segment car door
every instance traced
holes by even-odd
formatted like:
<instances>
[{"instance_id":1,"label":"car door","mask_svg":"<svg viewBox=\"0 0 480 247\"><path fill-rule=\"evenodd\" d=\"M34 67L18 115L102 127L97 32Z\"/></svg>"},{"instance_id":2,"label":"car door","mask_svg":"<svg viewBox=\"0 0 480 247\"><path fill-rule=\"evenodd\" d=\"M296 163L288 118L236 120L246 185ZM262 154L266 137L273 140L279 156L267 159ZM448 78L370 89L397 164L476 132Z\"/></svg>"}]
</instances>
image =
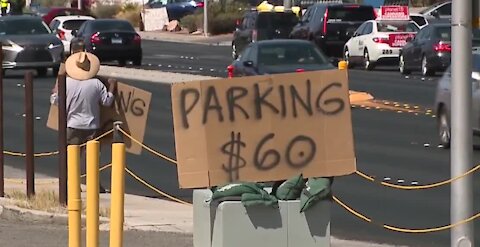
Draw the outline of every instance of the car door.
<instances>
[{"instance_id":1,"label":"car door","mask_svg":"<svg viewBox=\"0 0 480 247\"><path fill-rule=\"evenodd\" d=\"M367 49L368 49L367 44L367 39L370 38L371 35L373 31L373 22L371 21L367 22L366 21L365 27L361 35L359 36L358 37L358 51L362 56L366 48Z\"/></svg>"},{"instance_id":2,"label":"car door","mask_svg":"<svg viewBox=\"0 0 480 247\"><path fill-rule=\"evenodd\" d=\"M424 50L426 48L427 42L431 33L431 27L426 27L419 32L414 41L413 46L412 52L410 57L411 65L416 68L420 68L421 66L421 62Z\"/></svg>"},{"instance_id":3,"label":"car door","mask_svg":"<svg viewBox=\"0 0 480 247\"><path fill-rule=\"evenodd\" d=\"M244 62L251 61L250 54L251 54L252 46L253 45L248 45L250 46L247 46L238 60L235 65L235 75L238 76L247 76L250 71L250 70L247 65L246 67Z\"/></svg>"},{"instance_id":4,"label":"car door","mask_svg":"<svg viewBox=\"0 0 480 247\"><path fill-rule=\"evenodd\" d=\"M357 57L363 55L360 51L359 53L359 39L362 34L367 22L366 22L359 26L359 27L354 33L352 37L347 43L349 54L352 57Z\"/></svg>"}]
</instances>

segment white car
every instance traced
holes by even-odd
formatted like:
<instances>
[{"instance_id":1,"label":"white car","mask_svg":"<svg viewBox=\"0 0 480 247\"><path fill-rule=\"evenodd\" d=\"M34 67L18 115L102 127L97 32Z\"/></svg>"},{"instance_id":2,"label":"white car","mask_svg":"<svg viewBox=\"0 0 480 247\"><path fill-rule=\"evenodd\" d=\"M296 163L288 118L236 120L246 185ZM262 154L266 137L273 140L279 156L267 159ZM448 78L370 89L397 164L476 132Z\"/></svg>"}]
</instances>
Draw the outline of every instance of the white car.
<instances>
[{"instance_id":1,"label":"white car","mask_svg":"<svg viewBox=\"0 0 480 247\"><path fill-rule=\"evenodd\" d=\"M354 32L353 37L344 45L344 58L348 63L349 67L352 67L357 64L362 64L365 70L372 70L376 64L387 63L398 64L399 52L406 43L408 38L413 38L420 28L412 21L408 20L393 21L389 20L371 20L366 22L365 22Z\"/></svg>"},{"instance_id":2,"label":"white car","mask_svg":"<svg viewBox=\"0 0 480 247\"><path fill-rule=\"evenodd\" d=\"M90 16L58 16L53 19L50 24L50 28L57 36L62 42L64 46L64 50L66 54L70 54L70 43L73 38L72 34L72 30L78 30L83 23L88 20L93 20L96 19Z\"/></svg>"}]
</instances>

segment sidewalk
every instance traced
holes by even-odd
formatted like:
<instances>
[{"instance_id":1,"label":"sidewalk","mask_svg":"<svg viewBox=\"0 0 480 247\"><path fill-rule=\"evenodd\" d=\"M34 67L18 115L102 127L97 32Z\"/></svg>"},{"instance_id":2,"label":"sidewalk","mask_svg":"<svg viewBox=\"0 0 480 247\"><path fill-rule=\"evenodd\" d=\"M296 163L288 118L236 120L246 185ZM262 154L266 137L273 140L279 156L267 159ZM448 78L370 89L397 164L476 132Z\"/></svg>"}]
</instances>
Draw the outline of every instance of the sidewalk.
<instances>
[{"instance_id":1,"label":"sidewalk","mask_svg":"<svg viewBox=\"0 0 480 247\"><path fill-rule=\"evenodd\" d=\"M188 43L209 45L226 46L230 46L233 38L233 34L227 34L217 35L206 37L202 34L189 34L185 31L174 32L162 31L140 31L136 30L143 40L167 41L172 42Z\"/></svg>"}]
</instances>

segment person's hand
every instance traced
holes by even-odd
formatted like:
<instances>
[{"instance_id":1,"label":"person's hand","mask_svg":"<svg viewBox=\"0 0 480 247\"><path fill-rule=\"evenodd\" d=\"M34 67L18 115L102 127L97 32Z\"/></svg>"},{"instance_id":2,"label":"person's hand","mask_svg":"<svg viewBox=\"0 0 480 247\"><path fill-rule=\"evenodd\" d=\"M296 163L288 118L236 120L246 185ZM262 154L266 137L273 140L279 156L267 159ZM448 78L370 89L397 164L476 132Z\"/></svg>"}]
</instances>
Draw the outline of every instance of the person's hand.
<instances>
[{"instance_id":1,"label":"person's hand","mask_svg":"<svg viewBox=\"0 0 480 247\"><path fill-rule=\"evenodd\" d=\"M58 80L56 80L56 82L53 88L52 89L52 94L57 94L58 92Z\"/></svg>"},{"instance_id":2,"label":"person's hand","mask_svg":"<svg viewBox=\"0 0 480 247\"><path fill-rule=\"evenodd\" d=\"M108 80L109 88L109 92L114 93L117 87L117 80L112 78L109 78Z\"/></svg>"}]
</instances>

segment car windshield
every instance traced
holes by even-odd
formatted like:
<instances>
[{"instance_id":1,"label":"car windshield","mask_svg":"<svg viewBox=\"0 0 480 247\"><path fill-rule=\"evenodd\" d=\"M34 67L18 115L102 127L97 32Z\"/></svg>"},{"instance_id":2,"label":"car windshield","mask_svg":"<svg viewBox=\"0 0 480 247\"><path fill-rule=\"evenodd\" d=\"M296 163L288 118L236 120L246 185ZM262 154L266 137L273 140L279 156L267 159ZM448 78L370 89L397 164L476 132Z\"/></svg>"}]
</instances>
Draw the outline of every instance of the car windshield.
<instances>
[{"instance_id":1,"label":"car windshield","mask_svg":"<svg viewBox=\"0 0 480 247\"><path fill-rule=\"evenodd\" d=\"M93 23L93 30L98 32L114 30L127 31L134 31L134 29L132 26L132 25L125 21L99 21Z\"/></svg>"},{"instance_id":2,"label":"car windshield","mask_svg":"<svg viewBox=\"0 0 480 247\"><path fill-rule=\"evenodd\" d=\"M63 23L63 28L69 30L78 30L80 27L86 20L68 20Z\"/></svg>"},{"instance_id":3,"label":"car windshield","mask_svg":"<svg viewBox=\"0 0 480 247\"><path fill-rule=\"evenodd\" d=\"M418 27L412 22L408 21L380 21L378 22L377 23L377 28L378 32L416 32L418 31Z\"/></svg>"},{"instance_id":4,"label":"car windshield","mask_svg":"<svg viewBox=\"0 0 480 247\"><path fill-rule=\"evenodd\" d=\"M375 17L374 11L372 7L352 6L345 6L340 7L330 7L328 10L328 21L330 22L341 21L356 21L356 22L372 20L376 18Z\"/></svg>"},{"instance_id":5,"label":"car windshield","mask_svg":"<svg viewBox=\"0 0 480 247\"><path fill-rule=\"evenodd\" d=\"M14 20L0 21L0 35L30 35L47 34L51 33L50 29L40 20L31 20L26 19L22 20Z\"/></svg>"},{"instance_id":6,"label":"car windshield","mask_svg":"<svg viewBox=\"0 0 480 247\"><path fill-rule=\"evenodd\" d=\"M313 45L307 44L269 44L259 46L258 51L258 64L265 66L293 65L325 64L329 62L326 57L317 50Z\"/></svg>"},{"instance_id":7,"label":"car windshield","mask_svg":"<svg viewBox=\"0 0 480 247\"><path fill-rule=\"evenodd\" d=\"M298 20L297 16L293 13L287 13L275 12L273 13L260 13L257 20L257 27L260 29L270 29L287 28L295 26L298 22Z\"/></svg>"}]
</instances>

